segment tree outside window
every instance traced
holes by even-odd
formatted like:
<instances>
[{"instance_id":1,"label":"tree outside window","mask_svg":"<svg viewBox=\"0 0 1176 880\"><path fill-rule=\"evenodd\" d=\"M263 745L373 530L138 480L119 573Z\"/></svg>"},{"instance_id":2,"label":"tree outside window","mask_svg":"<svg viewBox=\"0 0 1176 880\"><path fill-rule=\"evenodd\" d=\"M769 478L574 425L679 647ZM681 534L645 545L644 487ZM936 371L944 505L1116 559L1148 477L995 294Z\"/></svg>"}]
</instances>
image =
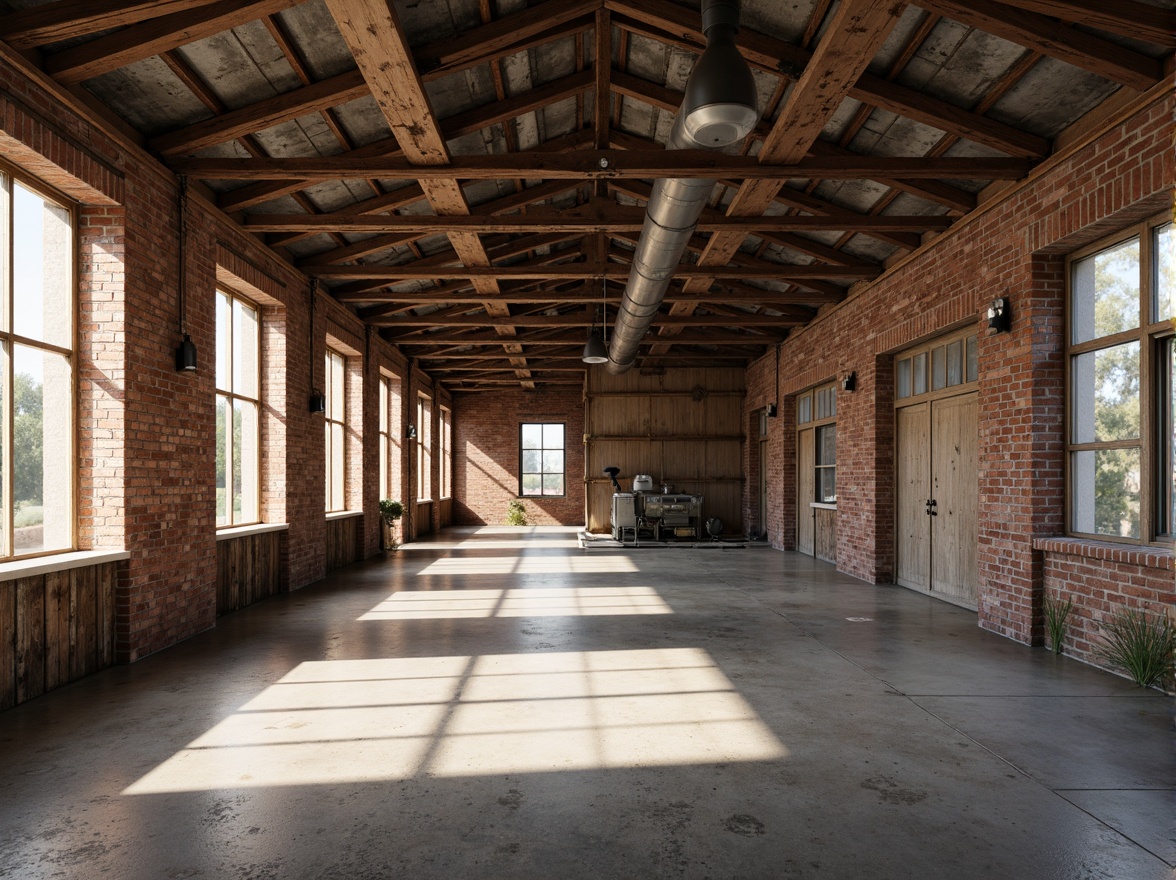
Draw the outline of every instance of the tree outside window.
<instances>
[{"instance_id":1,"label":"tree outside window","mask_svg":"<svg viewBox=\"0 0 1176 880\"><path fill-rule=\"evenodd\" d=\"M74 212L11 175L0 173L0 265L10 266L11 274L0 272L0 350L0 438L12 437L13 444L0 443L0 559L72 549L74 540L73 501L74 469L73 416Z\"/></svg>"},{"instance_id":2,"label":"tree outside window","mask_svg":"<svg viewBox=\"0 0 1176 880\"><path fill-rule=\"evenodd\" d=\"M246 299L226 291L216 293L216 452L217 526L221 527L255 523L260 521L260 405L260 314L258 309Z\"/></svg>"},{"instance_id":3,"label":"tree outside window","mask_svg":"<svg viewBox=\"0 0 1176 880\"><path fill-rule=\"evenodd\" d=\"M1143 541L1172 534L1172 416L1171 301L1174 287L1171 224L1155 228L1145 224L1134 234L1070 261L1069 383L1070 407L1069 444L1070 531L1110 538Z\"/></svg>"}]
</instances>

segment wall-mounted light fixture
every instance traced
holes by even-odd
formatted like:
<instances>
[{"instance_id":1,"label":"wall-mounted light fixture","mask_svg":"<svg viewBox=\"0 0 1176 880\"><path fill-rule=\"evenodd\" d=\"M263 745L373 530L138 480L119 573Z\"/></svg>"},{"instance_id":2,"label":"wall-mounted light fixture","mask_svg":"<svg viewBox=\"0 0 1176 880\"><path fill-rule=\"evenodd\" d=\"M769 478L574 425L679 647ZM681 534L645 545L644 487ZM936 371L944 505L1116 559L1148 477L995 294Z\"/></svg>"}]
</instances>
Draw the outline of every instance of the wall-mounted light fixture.
<instances>
[{"instance_id":1,"label":"wall-mounted light fixture","mask_svg":"<svg viewBox=\"0 0 1176 880\"><path fill-rule=\"evenodd\" d=\"M414 440L417 435L417 430L415 424L408 424L406 427L406 438L410 440Z\"/></svg>"},{"instance_id":2,"label":"wall-mounted light fixture","mask_svg":"<svg viewBox=\"0 0 1176 880\"><path fill-rule=\"evenodd\" d=\"M310 290L309 313L309 383L311 390L308 409L312 413L324 413L326 409L326 395L314 385L313 377L314 373L315 347L315 314L318 289L318 279L311 279Z\"/></svg>"},{"instance_id":3,"label":"wall-mounted light fixture","mask_svg":"<svg viewBox=\"0 0 1176 880\"><path fill-rule=\"evenodd\" d=\"M846 392L854 392L856 389L856 371L851 371L842 378L841 383L842 390Z\"/></svg>"},{"instance_id":4,"label":"wall-mounted light fixture","mask_svg":"<svg viewBox=\"0 0 1176 880\"><path fill-rule=\"evenodd\" d=\"M1002 297L992 301L987 307L987 324L991 333L1008 332L1011 327L1011 305L1008 297Z\"/></svg>"},{"instance_id":5,"label":"wall-mounted light fixture","mask_svg":"<svg viewBox=\"0 0 1176 880\"><path fill-rule=\"evenodd\" d=\"M197 352L196 347L186 329L186 260L188 181L186 176L180 175L178 252L179 258L178 296L179 328L183 339L175 351L175 369L181 372L188 372L197 370Z\"/></svg>"},{"instance_id":6,"label":"wall-mounted light fixture","mask_svg":"<svg viewBox=\"0 0 1176 880\"><path fill-rule=\"evenodd\" d=\"M773 403L769 403L765 408L767 418L772 418L776 417L777 413L777 405Z\"/></svg>"}]
</instances>

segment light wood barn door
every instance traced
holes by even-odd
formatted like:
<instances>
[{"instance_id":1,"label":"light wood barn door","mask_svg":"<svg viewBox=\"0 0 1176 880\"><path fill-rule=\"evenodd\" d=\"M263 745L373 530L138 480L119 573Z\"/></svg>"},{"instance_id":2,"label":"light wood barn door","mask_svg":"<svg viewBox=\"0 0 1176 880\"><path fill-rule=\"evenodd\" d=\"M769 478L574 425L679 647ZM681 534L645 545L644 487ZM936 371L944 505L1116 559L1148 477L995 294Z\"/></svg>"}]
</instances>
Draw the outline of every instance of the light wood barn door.
<instances>
[{"instance_id":1,"label":"light wood barn door","mask_svg":"<svg viewBox=\"0 0 1176 880\"><path fill-rule=\"evenodd\" d=\"M797 551L814 556L814 516L811 502L815 499L814 470L814 429L799 431L797 438L798 445L797 458L798 475L797 486Z\"/></svg>"},{"instance_id":2,"label":"light wood barn door","mask_svg":"<svg viewBox=\"0 0 1176 880\"><path fill-rule=\"evenodd\" d=\"M931 518L927 512L927 502L930 497L930 432L929 403L922 403L897 410L896 441L896 508L897 512L896 533L896 581L903 585L920 589L930 589L930 564Z\"/></svg>"},{"instance_id":3,"label":"light wood barn door","mask_svg":"<svg viewBox=\"0 0 1176 880\"><path fill-rule=\"evenodd\" d=\"M931 470L932 498L935 502L932 521L931 558L932 589L974 607L977 599L978 445L977 397L974 393L934 401L932 405Z\"/></svg>"}]
</instances>

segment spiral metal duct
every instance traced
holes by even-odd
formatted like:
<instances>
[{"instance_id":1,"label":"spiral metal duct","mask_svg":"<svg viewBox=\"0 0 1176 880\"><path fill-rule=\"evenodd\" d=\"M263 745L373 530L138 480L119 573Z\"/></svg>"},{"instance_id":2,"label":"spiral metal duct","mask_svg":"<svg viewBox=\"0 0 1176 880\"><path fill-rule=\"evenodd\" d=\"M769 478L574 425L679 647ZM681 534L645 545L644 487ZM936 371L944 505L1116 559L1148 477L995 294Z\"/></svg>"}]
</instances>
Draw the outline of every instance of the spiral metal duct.
<instances>
[{"instance_id":1,"label":"spiral metal duct","mask_svg":"<svg viewBox=\"0 0 1176 880\"><path fill-rule=\"evenodd\" d=\"M652 322L713 187L713 179L666 178L655 182L609 347L608 371L617 375L632 368L641 341ZM702 27L708 44L690 76L683 101L668 140L666 149L720 149L745 138L757 121L755 84L748 65L739 53L734 41L739 19L739 0L702 0Z\"/></svg>"}]
</instances>

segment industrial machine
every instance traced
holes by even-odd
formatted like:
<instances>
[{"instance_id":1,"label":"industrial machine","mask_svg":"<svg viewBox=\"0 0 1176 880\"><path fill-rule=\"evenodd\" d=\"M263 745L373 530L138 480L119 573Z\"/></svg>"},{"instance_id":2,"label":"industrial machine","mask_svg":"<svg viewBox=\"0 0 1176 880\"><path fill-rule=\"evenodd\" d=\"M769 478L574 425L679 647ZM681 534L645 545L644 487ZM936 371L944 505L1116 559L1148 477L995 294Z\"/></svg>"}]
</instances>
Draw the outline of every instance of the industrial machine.
<instances>
[{"instance_id":1,"label":"industrial machine","mask_svg":"<svg viewBox=\"0 0 1176 880\"><path fill-rule=\"evenodd\" d=\"M613 539L623 543L630 538L635 545L641 538L658 542L688 539L697 541L702 538L704 526L702 515L702 495L652 491L652 479L644 474L634 479L634 488L649 486L633 492L623 492L617 478L620 468L608 467L603 470L612 479L615 491L612 497L610 524ZM662 489L671 489L668 485Z\"/></svg>"}]
</instances>

